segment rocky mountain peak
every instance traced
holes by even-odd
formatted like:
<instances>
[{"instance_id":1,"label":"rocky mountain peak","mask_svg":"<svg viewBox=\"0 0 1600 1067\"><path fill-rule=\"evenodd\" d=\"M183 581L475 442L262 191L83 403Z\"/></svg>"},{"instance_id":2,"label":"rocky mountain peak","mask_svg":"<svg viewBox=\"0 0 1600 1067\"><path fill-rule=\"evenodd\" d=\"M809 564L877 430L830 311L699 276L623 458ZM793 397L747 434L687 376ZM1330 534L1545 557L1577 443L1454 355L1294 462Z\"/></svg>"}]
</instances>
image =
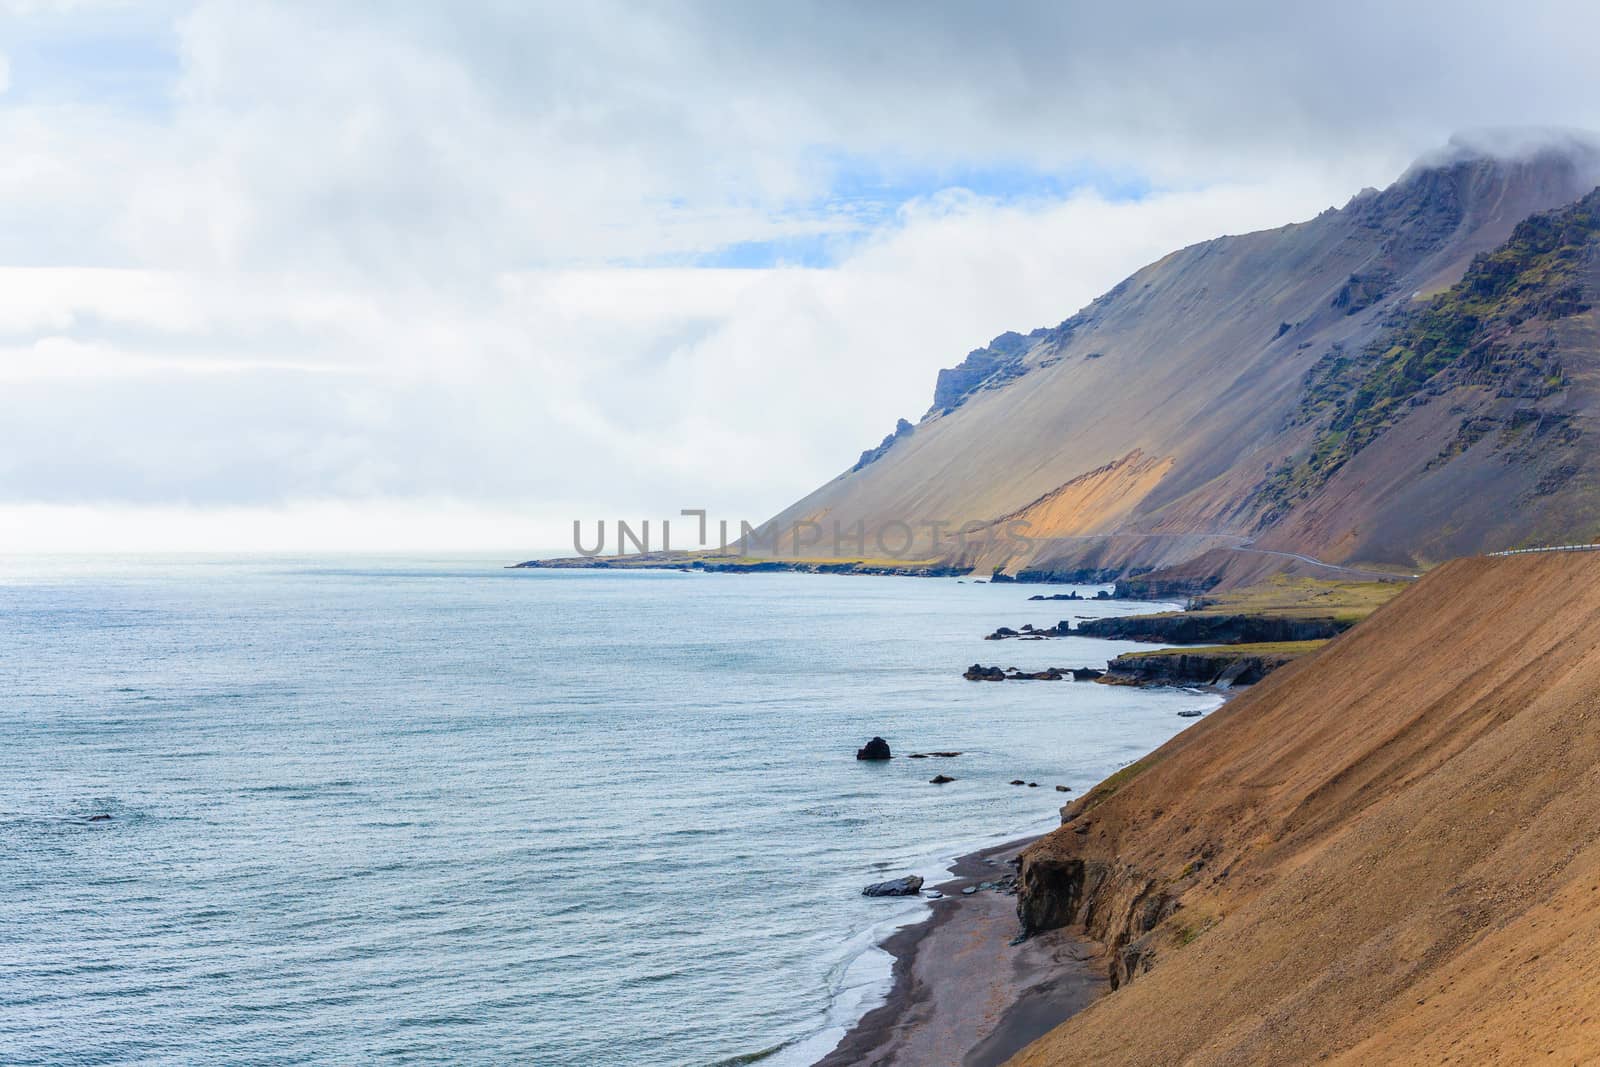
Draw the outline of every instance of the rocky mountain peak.
<instances>
[{"instance_id":1,"label":"rocky mountain peak","mask_svg":"<svg viewBox=\"0 0 1600 1067\"><path fill-rule=\"evenodd\" d=\"M1418 159L1395 184L1370 203L1386 200L1390 208L1402 205L1458 210L1469 216L1500 209L1502 205L1536 203L1548 207L1573 201L1600 184L1600 137L1580 130L1536 129L1484 130L1455 135L1445 146Z\"/></svg>"}]
</instances>

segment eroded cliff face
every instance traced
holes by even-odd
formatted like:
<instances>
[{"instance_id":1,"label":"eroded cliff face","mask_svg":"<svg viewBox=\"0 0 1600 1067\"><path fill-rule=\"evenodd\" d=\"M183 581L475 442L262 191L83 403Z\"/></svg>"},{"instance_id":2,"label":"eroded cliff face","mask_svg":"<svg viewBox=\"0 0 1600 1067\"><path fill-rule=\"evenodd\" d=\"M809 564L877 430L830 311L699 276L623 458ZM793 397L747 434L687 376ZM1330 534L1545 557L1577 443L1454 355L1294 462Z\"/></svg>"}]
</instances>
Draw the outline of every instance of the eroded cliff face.
<instances>
[{"instance_id":1,"label":"eroded cliff face","mask_svg":"<svg viewBox=\"0 0 1600 1067\"><path fill-rule=\"evenodd\" d=\"M1570 1008L1600 995L1600 907L1600 829L1592 814L1600 804L1600 552L1458 561L1445 565L1314 656L1293 663L1063 809L1063 826L1023 853L1017 912L1028 931L1076 925L1104 944L1115 992L1016 1057L1020 1065L1448 1062L1523 1063L1534 1058L1589 1063L1600 1057L1600 1022Z\"/></svg>"},{"instance_id":2,"label":"eroded cliff face","mask_svg":"<svg viewBox=\"0 0 1600 1067\"><path fill-rule=\"evenodd\" d=\"M1146 641L1181 645L1311 641L1334 637L1350 628L1354 621L1347 618L1233 613L1185 612L1121 616L1080 621L1072 631L1078 635L1108 639Z\"/></svg>"},{"instance_id":3,"label":"eroded cliff face","mask_svg":"<svg viewBox=\"0 0 1600 1067\"><path fill-rule=\"evenodd\" d=\"M1099 680L1103 683L1150 686L1211 686L1226 688L1253 685L1279 669L1320 647L1319 640L1259 645L1223 646L1124 654L1109 661L1106 672Z\"/></svg>"},{"instance_id":4,"label":"eroded cliff face","mask_svg":"<svg viewBox=\"0 0 1600 1067\"><path fill-rule=\"evenodd\" d=\"M1001 335L940 376L934 406L912 432L898 431L849 471L779 515L780 524L805 520L842 525L937 521L982 529L1022 520L1034 539L1024 548L940 544L924 529L911 550L917 557L1006 572L1137 575L1207 558L1205 573L1179 574L1186 588L1304 567L1288 553L1412 569L1451 555L1567 536L1600 518L1600 451L1584 446L1581 429L1600 407L1600 238L1569 215L1556 223L1519 225L1536 213L1571 205L1600 183L1600 153L1574 142L1512 161L1460 150L1302 224L1194 245L1145 268L1055 327ZM1452 296L1436 315L1431 301L1440 292Z\"/></svg>"}]
</instances>

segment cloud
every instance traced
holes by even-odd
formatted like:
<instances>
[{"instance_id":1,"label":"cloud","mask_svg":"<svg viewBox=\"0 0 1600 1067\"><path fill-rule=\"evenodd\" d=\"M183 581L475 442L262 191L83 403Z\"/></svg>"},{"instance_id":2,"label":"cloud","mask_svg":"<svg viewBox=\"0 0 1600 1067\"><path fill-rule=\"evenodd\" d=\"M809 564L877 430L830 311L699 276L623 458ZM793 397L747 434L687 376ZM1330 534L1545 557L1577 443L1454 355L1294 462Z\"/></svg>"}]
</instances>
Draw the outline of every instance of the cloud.
<instances>
[{"instance_id":1,"label":"cloud","mask_svg":"<svg viewBox=\"0 0 1600 1067\"><path fill-rule=\"evenodd\" d=\"M1001 331L1056 323L1140 265L1192 240L1300 219L1394 175L1457 127L1530 123L1599 127L1600 80L1588 48L1600 18L1587 4L1381 6L1366 0L1309 13L1275 4L1086 5L645 5L593 4L330 5L205 2L152 8L28 6L0 9L12 75L0 107L0 440L0 508L39 532L56 523L117 535L119 516L144 530L224 511L238 521L197 524L213 537L298 514L344 545L329 516L454 506L461 519L567 540L569 518L652 517L705 505L754 522L839 471L894 424L926 408L935 371ZM755 270L698 269L706 261L755 264ZM386 524L347 521L380 540Z\"/></svg>"},{"instance_id":2,"label":"cloud","mask_svg":"<svg viewBox=\"0 0 1600 1067\"><path fill-rule=\"evenodd\" d=\"M929 404L934 370L1005 328L1052 324L1133 269L1179 244L1315 212L1328 197L1237 185L1116 203L1091 194L1021 205L952 193L908 204L895 224L831 269L714 270L595 268L501 274L483 293L342 290L145 272L20 270L1 280L32 297L0 326L32 336L26 361L9 352L0 409L0 500L151 512L169 505L306 510L333 501L455 498L522 523L535 516L564 544L570 519L670 517L681 507L710 506L732 519L758 520L843 468L900 415L915 417Z\"/></svg>"}]
</instances>

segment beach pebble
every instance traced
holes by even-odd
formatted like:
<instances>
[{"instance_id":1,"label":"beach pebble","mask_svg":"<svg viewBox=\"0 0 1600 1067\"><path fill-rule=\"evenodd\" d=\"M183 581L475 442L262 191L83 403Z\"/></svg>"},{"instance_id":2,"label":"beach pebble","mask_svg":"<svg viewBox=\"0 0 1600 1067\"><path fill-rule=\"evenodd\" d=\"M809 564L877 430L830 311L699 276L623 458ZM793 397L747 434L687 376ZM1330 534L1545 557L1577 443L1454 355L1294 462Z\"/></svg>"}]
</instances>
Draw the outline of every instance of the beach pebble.
<instances>
[{"instance_id":1,"label":"beach pebble","mask_svg":"<svg viewBox=\"0 0 1600 1067\"><path fill-rule=\"evenodd\" d=\"M977 888L973 886L968 886L962 889L963 895L972 895L977 892Z\"/></svg>"},{"instance_id":2,"label":"beach pebble","mask_svg":"<svg viewBox=\"0 0 1600 1067\"><path fill-rule=\"evenodd\" d=\"M941 899L943 896L943 892L936 890L929 890L925 895L927 899Z\"/></svg>"}]
</instances>

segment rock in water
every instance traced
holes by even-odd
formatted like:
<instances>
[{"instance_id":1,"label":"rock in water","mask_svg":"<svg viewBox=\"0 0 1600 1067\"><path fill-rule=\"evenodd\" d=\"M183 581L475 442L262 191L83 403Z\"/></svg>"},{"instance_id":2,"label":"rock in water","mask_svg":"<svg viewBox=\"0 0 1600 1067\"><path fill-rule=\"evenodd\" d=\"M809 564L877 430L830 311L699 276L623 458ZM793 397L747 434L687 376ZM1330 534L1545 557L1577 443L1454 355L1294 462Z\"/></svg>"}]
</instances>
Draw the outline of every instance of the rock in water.
<instances>
[{"instance_id":1,"label":"rock in water","mask_svg":"<svg viewBox=\"0 0 1600 1067\"><path fill-rule=\"evenodd\" d=\"M887 760L891 758L891 752L888 744L885 739L875 736L865 745L857 751L856 756L857 760Z\"/></svg>"},{"instance_id":2,"label":"rock in water","mask_svg":"<svg viewBox=\"0 0 1600 1067\"><path fill-rule=\"evenodd\" d=\"M945 784L956 780L955 778L941 774L930 779L930 784Z\"/></svg>"},{"instance_id":3,"label":"rock in water","mask_svg":"<svg viewBox=\"0 0 1600 1067\"><path fill-rule=\"evenodd\" d=\"M924 881L920 876L912 875L893 880L869 885L862 890L862 895L872 897L903 896L916 895L920 893Z\"/></svg>"}]
</instances>

